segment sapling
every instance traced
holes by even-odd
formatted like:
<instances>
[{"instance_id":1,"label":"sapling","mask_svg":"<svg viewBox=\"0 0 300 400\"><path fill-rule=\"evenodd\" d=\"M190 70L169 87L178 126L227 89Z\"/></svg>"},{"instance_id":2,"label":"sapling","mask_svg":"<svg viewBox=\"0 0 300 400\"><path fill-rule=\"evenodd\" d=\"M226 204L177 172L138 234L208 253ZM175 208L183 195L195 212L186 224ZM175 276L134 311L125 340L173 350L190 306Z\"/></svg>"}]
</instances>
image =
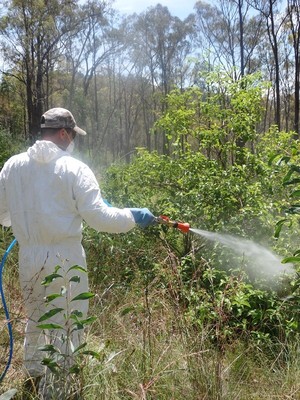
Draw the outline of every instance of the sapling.
<instances>
[{"instance_id":1,"label":"sapling","mask_svg":"<svg viewBox=\"0 0 300 400\"><path fill-rule=\"evenodd\" d=\"M41 397L45 399L70 398L76 393L77 398L82 397L83 383L80 378L82 371L83 357L87 355L95 358L99 358L98 352L86 350L87 342L80 343L80 339L77 344L74 339L76 334L97 319L93 316L87 317L80 311L73 308L74 302L81 301L87 301L95 295L90 292L83 292L74 296L72 294L72 288L80 283L80 274L86 274L87 270L78 265L74 265L64 272L62 266L56 266L53 273L49 275L42 281L42 285L51 289L51 285L54 281L57 288L57 280L61 280L60 291L48 294L45 298L45 306L50 309L44 313L40 318L38 327L44 331L47 342L44 346L39 347L39 350L45 352L46 356L42 359L42 364L47 367L46 374L39 389ZM53 322L52 319L55 316L61 323ZM64 307L60 307L63 303Z\"/></svg>"}]
</instances>

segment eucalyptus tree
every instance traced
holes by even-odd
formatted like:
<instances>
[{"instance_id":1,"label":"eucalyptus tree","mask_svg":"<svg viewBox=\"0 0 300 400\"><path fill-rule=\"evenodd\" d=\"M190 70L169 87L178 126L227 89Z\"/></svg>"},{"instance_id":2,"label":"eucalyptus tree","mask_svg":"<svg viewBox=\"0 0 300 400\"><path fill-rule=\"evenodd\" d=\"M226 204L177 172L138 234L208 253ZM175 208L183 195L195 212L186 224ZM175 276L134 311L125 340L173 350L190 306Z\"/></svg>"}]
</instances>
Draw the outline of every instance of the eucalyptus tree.
<instances>
[{"instance_id":1,"label":"eucalyptus tree","mask_svg":"<svg viewBox=\"0 0 300 400\"><path fill-rule=\"evenodd\" d=\"M80 30L70 31L62 40L64 47L64 54L66 66L62 65L62 71L65 67L67 73L71 74L71 81L68 90L70 94L68 104L69 108L73 107L74 98L76 89L76 79L80 75L79 83L81 84L84 95L87 95L88 91L96 70L102 60L109 51L105 49L106 38L104 38L107 34L107 29L109 29L109 20L112 10L108 5L108 3L95 0L87 0L82 5L80 9L81 21Z\"/></svg>"},{"instance_id":2,"label":"eucalyptus tree","mask_svg":"<svg viewBox=\"0 0 300 400\"><path fill-rule=\"evenodd\" d=\"M259 15L250 13L249 4L244 0L220 0L215 5L200 1L195 4L196 18L196 25L198 29L198 41L203 53L205 49L209 52L212 63L212 67L220 67L236 80L241 76L255 72L256 63L254 62L256 49L262 35L262 21Z\"/></svg>"},{"instance_id":3,"label":"eucalyptus tree","mask_svg":"<svg viewBox=\"0 0 300 400\"><path fill-rule=\"evenodd\" d=\"M136 26L137 30L140 28L140 34L146 33L147 40L144 44L146 52L149 56L148 61L153 57L153 63L148 63L155 67L153 79L156 85L160 86L161 90L164 95L168 94L173 87L182 85L184 78L182 75L183 71L181 67L192 50L192 38L194 34L194 17L191 15L182 21L178 17L172 16L167 8L159 4L155 7L150 8L146 13L141 15Z\"/></svg>"},{"instance_id":4,"label":"eucalyptus tree","mask_svg":"<svg viewBox=\"0 0 300 400\"><path fill-rule=\"evenodd\" d=\"M3 55L7 61L2 72L14 77L24 84L24 88L26 92L26 114L29 139L34 142L39 130L39 120L45 106L47 107L51 89L49 83L51 73L59 61L61 54L62 38L66 35L79 29L82 17L78 11L79 7L76 0L12 0L2 1L3 13L0 22L0 30L2 37L1 46Z\"/></svg>"},{"instance_id":5,"label":"eucalyptus tree","mask_svg":"<svg viewBox=\"0 0 300 400\"><path fill-rule=\"evenodd\" d=\"M70 71L72 78L69 90L73 95L69 97L70 107L77 109L77 112L81 117L90 133L89 137L90 155L99 155L99 149L102 148L108 135L110 126L115 108L114 100L115 96L107 97L108 89L112 75L110 75L116 73L111 71L111 60L114 60L123 49L122 36L122 32L117 25L115 12L107 1L89 0L82 5L81 11L84 17L82 20L81 29L75 37L69 36L66 42L66 58L71 67Z\"/></svg>"},{"instance_id":6,"label":"eucalyptus tree","mask_svg":"<svg viewBox=\"0 0 300 400\"><path fill-rule=\"evenodd\" d=\"M158 4L154 7L150 7L144 12L139 15L135 15L131 16L130 54L140 72L142 78L147 80L151 84L153 97L152 108L155 113L164 110L165 103L160 101L159 96L165 97L175 86L184 87L188 69L186 61L188 56L192 50L192 37L194 33L194 20L192 15L183 20L171 15L167 7ZM163 135L162 151L167 151L167 143L166 136ZM155 145L158 149L160 145L158 140Z\"/></svg>"},{"instance_id":7,"label":"eucalyptus tree","mask_svg":"<svg viewBox=\"0 0 300 400\"><path fill-rule=\"evenodd\" d=\"M300 5L298 1L292 0L288 0L286 12L287 12L287 22L286 27L290 33L289 36L293 51L294 78L293 87L294 85L294 119L293 128L296 133L296 137L299 138L300 130L299 122L300 102L300 38ZM291 80L287 77L289 82Z\"/></svg>"},{"instance_id":8,"label":"eucalyptus tree","mask_svg":"<svg viewBox=\"0 0 300 400\"><path fill-rule=\"evenodd\" d=\"M95 112L96 105L95 101L97 98L98 112L98 121L95 113L93 118L91 118L93 143L92 142L91 153L95 162L99 161L99 155L101 151L102 162L106 163L113 160L124 158L129 162L131 154L138 145L142 145L143 141L138 142L139 133L143 132L140 91L140 80L128 66L127 62L124 59L122 52L117 52L101 62L101 68L98 68L92 87L94 92L88 95L87 100L89 107L87 111L90 115Z\"/></svg>"},{"instance_id":9,"label":"eucalyptus tree","mask_svg":"<svg viewBox=\"0 0 300 400\"><path fill-rule=\"evenodd\" d=\"M97 79L97 93L100 110L101 123L100 125L101 135L93 146L92 153L98 154L101 147L103 159L104 158L108 161L111 156L113 160L123 158L128 162L136 147L146 146L149 150L151 146L150 131L153 124L151 106L151 99L152 93L150 84L141 72L138 61L132 57L132 53L129 49L132 43L132 27L130 23L131 17L124 17L118 25L118 29L115 33L117 39L111 43L116 45L115 50L111 54L104 58L98 67L95 79ZM90 111L95 108L94 95L89 95L88 100L90 103ZM92 119L94 126L96 119ZM103 152L106 148L108 152Z\"/></svg>"},{"instance_id":10,"label":"eucalyptus tree","mask_svg":"<svg viewBox=\"0 0 300 400\"><path fill-rule=\"evenodd\" d=\"M281 13L280 10L281 0L247 0L248 3L261 14L264 20L266 28L266 33L272 50L274 70L274 85L275 89L274 104L274 122L278 127L279 131L281 128L281 84L280 86L282 62L281 64L280 48L282 31L282 27L286 19L286 15Z\"/></svg>"}]
</instances>

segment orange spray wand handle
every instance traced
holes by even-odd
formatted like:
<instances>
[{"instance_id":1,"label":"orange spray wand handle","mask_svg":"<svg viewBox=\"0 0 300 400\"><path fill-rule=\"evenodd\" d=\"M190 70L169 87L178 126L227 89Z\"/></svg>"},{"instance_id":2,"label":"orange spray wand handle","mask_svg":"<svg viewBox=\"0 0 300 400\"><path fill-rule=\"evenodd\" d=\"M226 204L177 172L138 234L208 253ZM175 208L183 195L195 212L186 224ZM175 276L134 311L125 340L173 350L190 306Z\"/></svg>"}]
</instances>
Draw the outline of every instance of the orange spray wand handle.
<instances>
[{"instance_id":1,"label":"orange spray wand handle","mask_svg":"<svg viewBox=\"0 0 300 400\"><path fill-rule=\"evenodd\" d=\"M162 224L178 229L184 233L185 233L189 232L190 228L190 225L191 224L182 222L170 220L169 217L161 215L162 216L156 217L156 222Z\"/></svg>"}]
</instances>

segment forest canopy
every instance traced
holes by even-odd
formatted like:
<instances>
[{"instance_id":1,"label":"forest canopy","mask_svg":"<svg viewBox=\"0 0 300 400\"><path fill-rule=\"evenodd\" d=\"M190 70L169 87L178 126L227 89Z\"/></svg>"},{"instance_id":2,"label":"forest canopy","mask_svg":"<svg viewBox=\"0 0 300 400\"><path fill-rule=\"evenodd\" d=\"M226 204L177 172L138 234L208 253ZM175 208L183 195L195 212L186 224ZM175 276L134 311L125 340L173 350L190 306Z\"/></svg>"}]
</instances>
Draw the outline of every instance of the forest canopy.
<instances>
[{"instance_id":1,"label":"forest canopy","mask_svg":"<svg viewBox=\"0 0 300 400\"><path fill-rule=\"evenodd\" d=\"M167 113L169 104L168 95L174 96L174 90L183 95L192 88L199 90L198 99L209 104L209 98L218 96L219 107L227 106L230 95L225 87L231 82L235 85L246 77L254 75L265 87L261 94L261 118L253 122L253 128L259 133L265 132L275 124L279 130L295 131L295 137L299 136L299 35L300 17L297 2L291 1L283 2L271 0L223 0L213 3L198 1L189 16L183 20L171 14L167 7L158 4L147 9L140 14L122 15L115 9L113 3L101 1L33 1L23 0L5 1L1 0L0 47L2 62L0 96L0 126L11 136L32 142L38 137L40 114L50 107L61 106L68 108L76 115L78 124L84 126L89 134L87 140L81 146L95 163L106 164L121 158L127 161L138 146L164 154L172 152L170 136L156 121ZM241 146L251 139L245 131L243 139L237 133L237 140ZM244 109L246 113L250 100Z\"/></svg>"}]
</instances>

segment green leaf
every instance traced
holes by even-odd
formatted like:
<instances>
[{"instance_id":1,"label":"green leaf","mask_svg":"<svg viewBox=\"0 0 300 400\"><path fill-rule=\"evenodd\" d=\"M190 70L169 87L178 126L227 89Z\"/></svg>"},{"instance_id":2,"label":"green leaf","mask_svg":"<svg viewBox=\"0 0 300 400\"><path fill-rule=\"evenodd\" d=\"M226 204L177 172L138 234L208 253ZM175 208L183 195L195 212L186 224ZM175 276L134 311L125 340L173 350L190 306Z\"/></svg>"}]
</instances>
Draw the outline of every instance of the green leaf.
<instances>
[{"instance_id":1,"label":"green leaf","mask_svg":"<svg viewBox=\"0 0 300 400\"><path fill-rule=\"evenodd\" d=\"M284 183L289 182L293 173L293 171L294 170L290 169L289 170L283 179L283 183L286 184Z\"/></svg>"},{"instance_id":2,"label":"green leaf","mask_svg":"<svg viewBox=\"0 0 300 400\"><path fill-rule=\"evenodd\" d=\"M90 292L84 292L74 297L71 301L82 300L86 300L95 296L95 294Z\"/></svg>"},{"instance_id":3,"label":"green leaf","mask_svg":"<svg viewBox=\"0 0 300 400\"><path fill-rule=\"evenodd\" d=\"M44 314L39 318L38 322L41 322L46 320L52 317L65 309L61 308L56 308L54 309L53 309L49 311Z\"/></svg>"},{"instance_id":4,"label":"green leaf","mask_svg":"<svg viewBox=\"0 0 300 400\"><path fill-rule=\"evenodd\" d=\"M300 257L298 256L292 256L284 258L281 262L282 264L291 263L295 263L300 262Z\"/></svg>"},{"instance_id":5,"label":"green leaf","mask_svg":"<svg viewBox=\"0 0 300 400\"><path fill-rule=\"evenodd\" d=\"M81 266L77 265L73 265L75 266L70 267L67 272L69 272L73 270L76 270L82 272L87 273L87 270Z\"/></svg>"},{"instance_id":6,"label":"green leaf","mask_svg":"<svg viewBox=\"0 0 300 400\"><path fill-rule=\"evenodd\" d=\"M300 178L296 178L294 179L288 180L284 181L286 180L283 181L283 185L288 186L286 185L291 185L300 183Z\"/></svg>"},{"instance_id":7,"label":"green leaf","mask_svg":"<svg viewBox=\"0 0 300 400\"><path fill-rule=\"evenodd\" d=\"M61 325L52 323L48 323L50 324L43 324L37 325L37 327L44 330L47 329L51 330L60 329L64 329Z\"/></svg>"},{"instance_id":8,"label":"green leaf","mask_svg":"<svg viewBox=\"0 0 300 400\"><path fill-rule=\"evenodd\" d=\"M280 157L280 158L276 163L276 165L280 166L283 163L288 163L290 161L290 157L288 156L282 156L284 157ZM269 165L271 165L274 160L278 157L278 154L276 154L271 157L270 158L268 162Z\"/></svg>"},{"instance_id":9,"label":"green leaf","mask_svg":"<svg viewBox=\"0 0 300 400\"><path fill-rule=\"evenodd\" d=\"M78 364L73 365L71 368L70 366L69 372L73 374L79 374L81 369L80 368Z\"/></svg>"},{"instance_id":10,"label":"green leaf","mask_svg":"<svg viewBox=\"0 0 300 400\"><path fill-rule=\"evenodd\" d=\"M293 192L291 194L292 197L296 197L296 198L300 197L300 189L299 189L297 190L296 190Z\"/></svg>"},{"instance_id":11,"label":"green leaf","mask_svg":"<svg viewBox=\"0 0 300 400\"><path fill-rule=\"evenodd\" d=\"M84 329L84 326L81 321L78 321L73 324L74 327L72 331L73 332L75 331Z\"/></svg>"},{"instance_id":12,"label":"green leaf","mask_svg":"<svg viewBox=\"0 0 300 400\"><path fill-rule=\"evenodd\" d=\"M50 344L46 344L46 345L38 347L39 352L40 351L43 351L48 352L52 354L58 353L58 351L54 346Z\"/></svg>"},{"instance_id":13,"label":"green leaf","mask_svg":"<svg viewBox=\"0 0 300 400\"><path fill-rule=\"evenodd\" d=\"M79 321L85 326L90 324L97 320L97 317L93 316L90 317L84 320Z\"/></svg>"},{"instance_id":14,"label":"green leaf","mask_svg":"<svg viewBox=\"0 0 300 400\"><path fill-rule=\"evenodd\" d=\"M242 300L239 300L239 304L242 305L243 305L250 308L251 306L248 300L244 299L240 299Z\"/></svg>"},{"instance_id":15,"label":"green leaf","mask_svg":"<svg viewBox=\"0 0 300 400\"><path fill-rule=\"evenodd\" d=\"M41 364L47 367L51 370L52 373L57 374L58 372L58 366L57 362L54 361L50 358L44 358L41 362Z\"/></svg>"},{"instance_id":16,"label":"green leaf","mask_svg":"<svg viewBox=\"0 0 300 400\"><path fill-rule=\"evenodd\" d=\"M300 173L300 167L298 165L292 164L290 167L293 172L295 172Z\"/></svg>"},{"instance_id":17,"label":"green leaf","mask_svg":"<svg viewBox=\"0 0 300 400\"><path fill-rule=\"evenodd\" d=\"M56 293L55 294L51 294L45 297L45 302L48 303L49 303L55 299L60 297L64 297L60 294Z\"/></svg>"},{"instance_id":18,"label":"green leaf","mask_svg":"<svg viewBox=\"0 0 300 400\"><path fill-rule=\"evenodd\" d=\"M72 276L74 277L70 278L69 282L74 282L79 283L80 281L80 277L78 276Z\"/></svg>"},{"instance_id":19,"label":"green leaf","mask_svg":"<svg viewBox=\"0 0 300 400\"><path fill-rule=\"evenodd\" d=\"M46 276L44 280L40 283L44 286L49 286L53 281L54 280L58 278L62 278L62 275L55 273L52 274L47 276Z\"/></svg>"},{"instance_id":20,"label":"green leaf","mask_svg":"<svg viewBox=\"0 0 300 400\"><path fill-rule=\"evenodd\" d=\"M87 343L86 341L85 343L84 343L80 345L74 350L74 354L79 351L85 347L86 347Z\"/></svg>"},{"instance_id":21,"label":"green leaf","mask_svg":"<svg viewBox=\"0 0 300 400\"><path fill-rule=\"evenodd\" d=\"M81 311L77 310L73 310L70 315L70 318L74 319L78 320L77 319L82 317L83 315L83 313Z\"/></svg>"},{"instance_id":22,"label":"green leaf","mask_svg":"<svg viewBox=\"0 0 300 400\"><path fill-rule=\"evenodd\" d=\"M278 238L282 229L283 224L289 220L287 219L283 219L279 221L276 224L276 228L274 233L274 237L277 238Z\"/></svg>"}]
</instances>

